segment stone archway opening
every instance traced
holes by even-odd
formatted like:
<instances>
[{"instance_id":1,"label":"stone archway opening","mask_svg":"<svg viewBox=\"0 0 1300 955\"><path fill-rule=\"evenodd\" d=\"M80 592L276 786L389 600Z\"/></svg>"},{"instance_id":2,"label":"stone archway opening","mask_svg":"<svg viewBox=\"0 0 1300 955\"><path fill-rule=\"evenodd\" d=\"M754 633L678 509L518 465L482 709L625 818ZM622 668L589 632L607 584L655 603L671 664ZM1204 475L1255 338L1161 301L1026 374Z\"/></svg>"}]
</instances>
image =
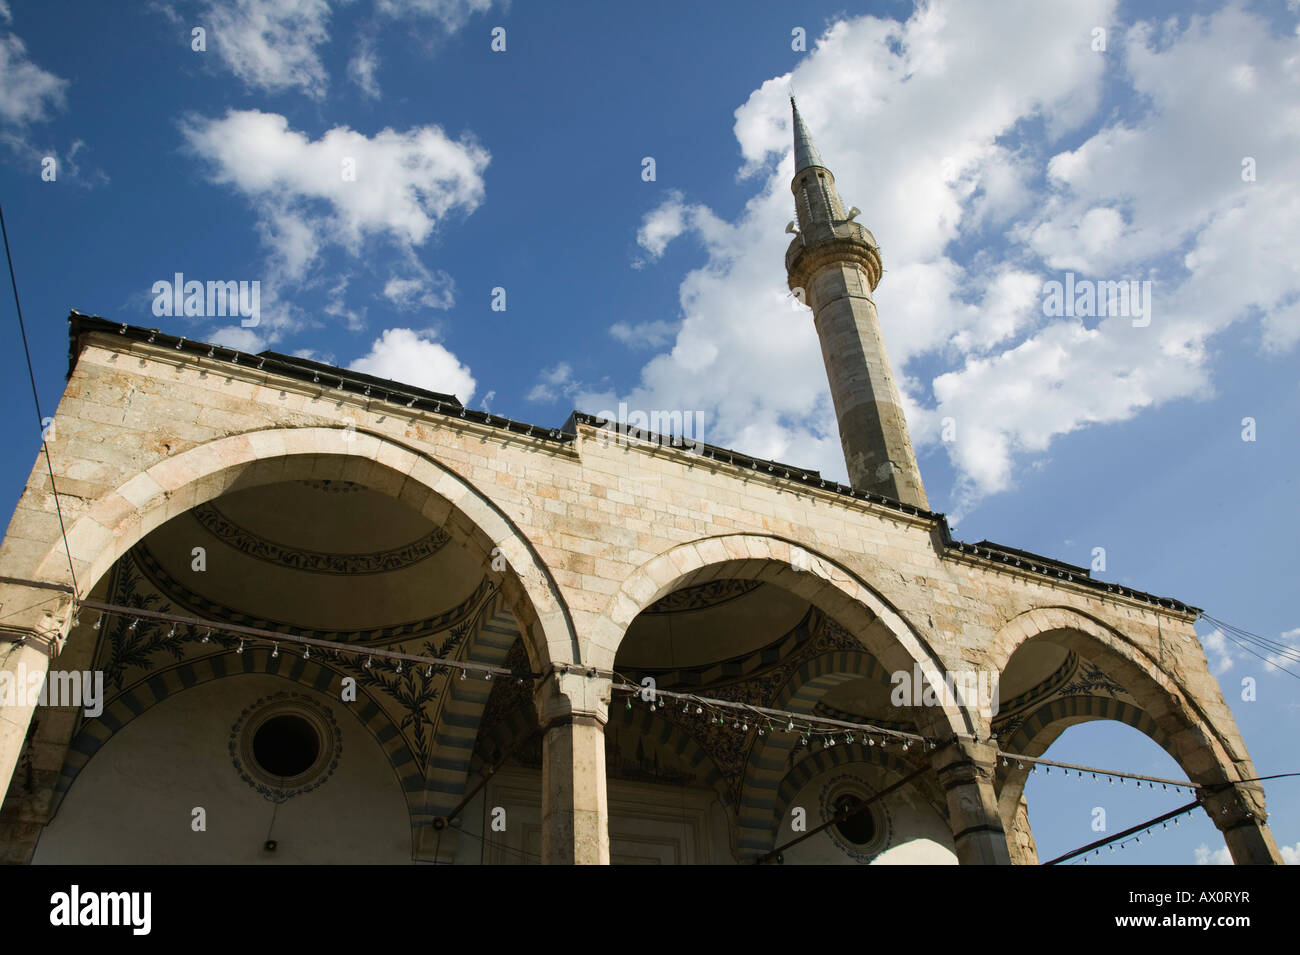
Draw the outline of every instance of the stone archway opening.
<instances>
[{"instance_id":1,"label":"stone archway opening","mask_svg":"<svg viewBox=\"0 0 1300 955\"><path fill-rule=\"evenodd\" d=\"M994 657L1002 659L999 708L992 725L1002 752L1160 778L1157 782L1044 767L1035 771L1032 763L1001 759L994 776L999 806L1013 862L1032 864L1071 851L1178 807L1173 802L1148 800L1149 814L1130 804L1128 793L1169 794L1182 806L1192 797L1191 786L1216 787L1217 793L1202 789L1202 809L1186 832L1211 825L1222 835L1202 841L1213 853L1224 838L1237 861L1269 861L1277 854L1263 821L1263 792L1258 783L1230 784L1255 775L1248 761L1233 755L1240 743L1209 731L1204 707L1226 707L1219 692L1192 694L1134 644L1082 614L1055 609L1031 612L1012 622L994 642ZM1030 821L1036 810L1030 797L1053 798L1045 781L1051 778L1089 783L1099 781L1122 794L1120 812L1113 812L1115 797L1103 792L1074 832L1077 842L1066 847L1054 826L1048 850L1038 844ZM1190 849L1182 860L1152 860L1194 862ZM1057 743L1068 732L1070 741L1063 746ZM1187 789L1165 781L1186 781Z\"/></svg>"},{"instance_id":2,"label":"stone archway opening","mask_svg":"<svg viewBox=\"0 0 1300 955\"><path fill-rule=\"evenodd\" d=\"M620 637L612 668L623 681L668 692L657 699L646 693L615 695L605 732L611 857L615 862L660 861L653 853L670 853L679 861L752 862L778 846L782 836L830 823L847 798L865 800L926 762L919 743L906 752L894 739L891 756L884 756L886 738L824 731L823 719L914 733L930 731L937 716L896 705L891 674L923 666L934 671L924 647L897 614L832 562L805 552L789 563L789 545L772 538L699 542L646 567L626 584L615 603L636 593L642 604ZM942 793L928 779L868 807L872 837L860 845L838 830L817 835L800 848L801 861L856 863L937 855L955 861ZM708 705L708 698L740 702L791 714L784 720ZM938 720L961 721L962 714L939 712Z\"/></svg>"},{"instance_id":3,"label":"stone archway opening","mask_svg":"<svg viewBox=\"0 0 1300 955\"><path fill-rule=\"evenodd\" d=\"M250 458L207 473L176 472L172 458L129 483L137 492L144 479L158 491L128 512L108 501L86 518L105 528L110 513L120 517L96 550L88 549L89 533L80 531L79 577L94 602L128 609L106 614L83 608L54 667L101 673L106 719L42 708L43 755L45 822L56 816L92 756L110 762L113 734L138 714L217 676L264 673L297 683L340 722L350 712L368 732L349 752L373 746L404 803L409 858L448 861L470 853L433 827L458 801L468 783L473 737L464 733L481 718L483 703L444 668L394 663L375 650L498 666L511 643L523 649L522 672L535 672L550 657L539 615L514 567L528 564L528 547L499 517L492 521L468 516L482 502L460 491L461 507L447 499L459 480L427 462L393 453L385 464L345 451ZM273 640L280 632L356 647L355 653ZM212 627L132 616L130 609L203 620ZM207 736L230 730L231 714L213 713ZM242 639L221 624L267 632L265 640ZM256 747L250 746L241 775L256 778ZM230 795L235 801L269 797L255 788ZM185 481L170 491L165 485L167 468ZM221 681L233 706L236 681ZM139 749L142 730L135 728L129 748ZM423 463L433 469L423 477L410 473ZM296 807L320 795L294 795ZM549 626L563 622L552 606Z\"/></svg>"}]
</instances>

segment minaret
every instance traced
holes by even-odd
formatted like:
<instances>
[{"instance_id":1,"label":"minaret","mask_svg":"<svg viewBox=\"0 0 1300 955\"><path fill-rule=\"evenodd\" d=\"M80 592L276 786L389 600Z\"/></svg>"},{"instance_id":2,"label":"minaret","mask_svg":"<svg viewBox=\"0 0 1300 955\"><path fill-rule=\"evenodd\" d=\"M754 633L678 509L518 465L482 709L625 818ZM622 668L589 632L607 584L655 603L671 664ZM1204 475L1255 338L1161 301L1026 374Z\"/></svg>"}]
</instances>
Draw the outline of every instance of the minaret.
<instances>
[{"instance_id":1,"label":"minaret","mask_svg":"<svg viewBox=\"0 0 1300 955\"><path fill-rule=\"evenodd\" d=\"M846 217L831 171L824 166L792 97L795 158L793 186L799 230L785 254L789 288L812 309L826 367L851 486L928 510L928 503L880 328L872 294L882 274L880 253L872 233L851 219L859 213L855 207Z\"/></svg>"}]
</instances>

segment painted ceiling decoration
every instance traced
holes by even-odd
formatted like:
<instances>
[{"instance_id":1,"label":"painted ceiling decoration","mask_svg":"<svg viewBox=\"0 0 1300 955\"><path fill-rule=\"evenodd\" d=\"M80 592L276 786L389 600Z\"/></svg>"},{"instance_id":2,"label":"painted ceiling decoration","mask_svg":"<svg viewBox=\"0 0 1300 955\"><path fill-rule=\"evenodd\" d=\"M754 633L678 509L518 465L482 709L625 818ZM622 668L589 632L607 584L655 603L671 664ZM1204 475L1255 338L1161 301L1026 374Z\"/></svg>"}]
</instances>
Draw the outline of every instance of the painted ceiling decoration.
<instances>
[{"instance_id":1,"label":"painted ceiling decoration","mask_svg":"<svg viewBox=\"0 0 1300 955\"><path fill-rule=\"evenodd\" d=\"M484 577L468 598L449 609L424 618L379 627L355 630L329 630L305 628L292 622L247 614L208 598L186 587L167 572L145 544L141 543L132 549L120 564L124 575L134 572L144 576L166 598L197 616L239 625L274 631L291 632L308 637L382 647L447 629L473 614L485 598L495 587L489 577ZM131 588L114 602L124 605L123 600L130 599Z\"/></svg>"},{"instance_id":2,"label":"painted ceiling decoration","mask_svg":"<svg viewBox=\"0 0 1300 955\"><path fill-rule=\"evenodd\" d=\"M1000 703L998 712L993 721L993 730L1000 739L1008 739L1036 712L1055 700L1065 697L1088 697L1104 694L1114 700L1136 706L1136 701L1123 686L1112 678L1099 666L1071 651L1059 668L1038 684L1011 700Z\"/></svg>"},{"instance_id":3,"label":"painted ceiling decoration","mask_svg":"<svg viewBox=\"0 0 1300 955\"><path fill-rule=\"evenodd\" d=\"M362 485L348 481L325 479L299 479L297 483L321 492L334 494L355 493L363 489Z\"/></svg>"},{"instance_id":4,"label":"painted ceiling decoration","mask_svg":"<svg viewBox=\"0 0 1300 955\"><path fill-rule=\"evenodd\" d=\"M715 607L750 593L763 585L761 581L730 579L725 578L679 589L665 596L641 612L645 614L667 614L694 611Z\"/></svg>"},{"instance_id":5,"label":"painted ceiling decoration","mask_svg":"<svg viewBox=\"0 0 1300 955\"><path fill-rule=\"evenodd\" d=\"M372 553L353 554L307 550L271 541L238 524L209 501L189 511L202 527L224 544L249 557L283 567L306 572L350 576L383 573L405 569L433 556L451 540L450 535L441 528L435 528L421 537L402 546Z\"/></svg>"}]
</instances>

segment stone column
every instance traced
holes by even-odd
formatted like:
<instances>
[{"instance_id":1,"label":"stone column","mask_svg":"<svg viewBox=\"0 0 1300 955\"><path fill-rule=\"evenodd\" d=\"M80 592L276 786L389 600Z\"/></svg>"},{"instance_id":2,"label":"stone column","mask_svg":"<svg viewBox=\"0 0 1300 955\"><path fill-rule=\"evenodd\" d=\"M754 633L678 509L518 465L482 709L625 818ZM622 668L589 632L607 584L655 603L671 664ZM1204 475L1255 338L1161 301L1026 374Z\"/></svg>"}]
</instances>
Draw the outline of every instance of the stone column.
<instances>
[{"instance_id":1,"label":"stone column","mask_svg":"<svg viewBox=\"0 0 1300 955\"><path fill-rule=\"evenodd\" d=\"M0 785L8 786L23 748L36 705L28 691L31 686L42 686L52 658L59 652L70 625L72 604L71 595L48 589L4 582L0 587L0 701Z\"/></svg>"},{"instance_id":2,"label":"stone column","mask_svg":"<svg viewBox=\"0 0 1300 955\"><path fill-rule=\"evenodd\" d=\"M1277 865L1284 864L1271 832L1266 823L1263 792L1257 783L1248 784L1236 783L1216 792L1202 796L1202 803L1211 819L1222 834L1234 863L1240 865L1248 864Z\"/></svg>"},{"instance_id":3,"label":"stone column","mask_svg":"<svg viewBox=\"0 0 1300 955\"><path fill-rule=\"evenodd\" d=\"M957 856L960 864L1011 864L1008 845L993 786L997 748L991 743L962 738L941 746L930 757L946 797Z\"/></svg>"},{"instance_id":4,"label":"stone column","mask_svg":"<svg viewBox=\"0 0 1300 955\"><path fill-rule=\"evenodd\" d=\"M0 634L0 800L0 864L29 863L38 836L48 820L54 784L60 767L46 764L50 759L37 759L34 752L21 774L20 760L25 748L37 742L28 738L37 706L31 699L31 689L43 686L52 656L56 651L53 641L33 631L15 631L6 627Z\"/></svg>"},{"instance_id":5,"label":"stone column","mask_svg":"<svg viewBox=\"0 0 1300 955\"><path fill-rule=\"evenodd\" d=\"M542 684L535 699L543 736L542 798L542 859L544 864L586 864L607 865L610 861L604 731L608 716L610 679L589 676L584 672L556 673Z\"/></svg>"}]
</instances>

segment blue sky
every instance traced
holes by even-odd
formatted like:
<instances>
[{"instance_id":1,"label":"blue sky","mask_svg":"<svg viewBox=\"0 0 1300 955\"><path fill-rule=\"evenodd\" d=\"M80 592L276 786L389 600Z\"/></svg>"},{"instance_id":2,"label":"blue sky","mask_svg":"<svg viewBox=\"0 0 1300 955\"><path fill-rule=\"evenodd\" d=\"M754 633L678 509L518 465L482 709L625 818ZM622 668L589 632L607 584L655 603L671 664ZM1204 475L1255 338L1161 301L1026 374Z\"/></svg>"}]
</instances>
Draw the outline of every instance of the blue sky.
<instances>
[{"instance_id":1,"label":"blue sky","mask_svg":"<svg viewBox=\"0 0 1300 955\"><path fill-rule=\"evenodd\" d=\"M1300 645L1295 607L1300 313L1300 48L1297 3L1127 3L735 4L494 3L489 0L209 0L128 5L0 1L0 184L43 406L52 414L66 372L68 308L253 351L271 347L457 394L470 405L538 424L559 425L574 407L595 413L616 405L702 411L708 441L845 477L821 357L808 313L790 302L781 263L792 209L787 94L792 85L827 164L882 246L886 272L876 296L933 509L948 513L961 540L991 539L1085 565L1104 546L1107 579L1183 600L1267 638ZM1300 770L1298 684L1202 627L1210 660L1261 774ZM1028 794L1042 857L1092 840L1090 808L1104 797L1115 830L1177 805L1149 793L1087 794L1080 784L1034 779ZM256 328L217 318L154 317L152 286L179 271L189 279L259 281L262 307ZM0 464L0 499L16 503L40 442L11 308L8 346L0 350L9 453ZM1087 281L1152 281L1152 318L1045 316L1043 286L1070 272ZM1049 756L1172 775L1178 770L1156 745L1128 728L1095 723L1068 731ZM1223 843L1204 818L1116 855L1115 862L1189 862ZM1300 779L1267 787L1276 840L1300 853ZM1258 680L1258 700L1241 702L1241 678ZM43 159L55 157L56 180L42 181ZM342 159L355 159L356 182L342 179ZM1241 440L1245 417L1255 419L1256 440ZM505 29L505 51L492 50L494 28Z\"/></svg>"}]
</instances>

